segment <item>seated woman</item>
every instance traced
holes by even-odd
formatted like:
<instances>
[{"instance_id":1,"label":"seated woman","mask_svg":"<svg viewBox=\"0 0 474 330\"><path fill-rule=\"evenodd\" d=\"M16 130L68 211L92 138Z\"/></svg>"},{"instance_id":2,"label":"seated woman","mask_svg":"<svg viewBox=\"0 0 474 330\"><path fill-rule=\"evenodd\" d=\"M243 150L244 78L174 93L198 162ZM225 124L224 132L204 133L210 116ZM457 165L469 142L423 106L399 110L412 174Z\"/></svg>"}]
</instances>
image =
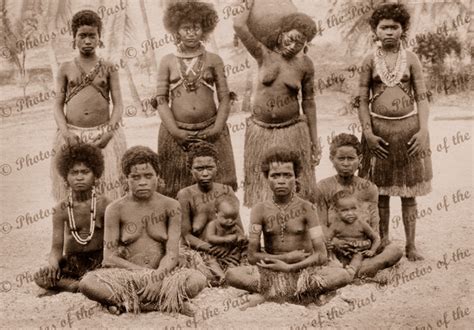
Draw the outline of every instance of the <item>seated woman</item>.
<instances>
[{"instance_id":1,"label":"seated woman","mask_svg":"<svg viewBox=\"0 0 474 330\"><path fill-rule=\"evenodd\" d=\"M336 136L332 141L330 147L330 159L337 172L337 175L319 181L316 187L316 194L315 198L318 208L318 214L326 236L328 233L328 229L334 222L337 216L333 198L336 193L342 190L347 190L353 193L362 204L361 211L361 220L366 221L375 232L379 233L379 217L377 205L378 199L378 191L376 186L367 180L354 175L360 165L361 159L361 145L356 136L349 134L343 133ZM372 258L363 260L358 276L366 276L371 277L375 275L377 271L393 265L399 261L403 254L401 250L392 244L385 245L387 246L382 246L377 255ZM335 244L336 247L342 247L347 243L342 240Z\"/></svg>"},{"instance_id":2,"label":"seated woman","mask_svg":"<svg viewBox=\"0 0 474 330\"><path fill-rule=\"evenodd\" d=\"M188 161L191 174L196 183L188 187L182 189L178 192L177 199L181 205L182 215L182 234L185 244L192 249L197 250L209 266L212 273L207 274L208 280L214 283L219 283L221 280L220 275L213 272L209 262L212 264L215 256L220 262L224 262L223 258L228 262L233 262L233 258L229 253L229 249L219 244L212 244L206 241L206 230L210 222L216 218L216 201L226 196L236 197L231 187L214 181L218 172L217 150L212 144L205 142L200 142L192 145L188 153ZM237 211L235 222L242 231L244 229ZM234 247L238 247L237 242L233 242ZM189 252L188 248L183 250Z\"/></svg>"},{"instance_id":3,"label":"seated woman","mask_svg":"<svg viewBox=\"0 0 474 330\"><path fill-rule=\"evenodd\" d=\"M324 242L323 232L318 220L315 208L311 203L295 195L294 190L296 180L301 170L301 160L297 153L281 147L274 147L267 152L262 163L262 171L267 180L273 194L272 199L256 204L251 211L248 257L250 263L258 266L247 266L232 268L226 272L226 280L229 285L252 292L248 303L241 308L252 307L267 300L280 302L285 301L296 303L306 303L317 300L322 293L341 287L352 281L355 272L350 269L344 269L336 262L324 266L327 262L327 254ZM260 247L260 241L262 233L264 241L264 253Z\"/></svg>"},{"instance_id":4,"label":"seated woman","mask_svg":"<svg viewBox=\"0 0 474 330\"><path fill-rule=\"evenodd\" d=\"M109 306L109 311L115 313L124 312L157 311L188 314L192 313L185 299L195 297L206 285L206 277L196 269L178 268L180 254L178 256L181 224L181 215L179 202L156 192L158 166L158 155L147 147L135 146L126 151L122 160L123 173L127 178L130 191L127 195L115 201L107 207L105 214L104 252L103 268L87 273L79 284L79 290L89 298Z\"/></svg>"},{"instance_id":5,"label":"seated woman","mask_svg":"<svg viewBox=\"0 0 474 330\"><path fill-rule=\"evenodd\" d=\"M159 176L166 181L163 194L174 199L180 189L190 186L193 182L187 164L187 154L190 144L200 141L212 143L218 149L219 168L214 181L228 185L237 191L237 183L234 160L230 136L226 123L230 109L230 97L222 59L216 54L206 51L203 43L216 26L219 17L211 4L199 2L176 2L168 7L164 16L164 26L176 38L177 52L163 56L160 65L158 75L157 106L161 121L158 139L158 151L161 167ZM218 105L214 102L217 95Z\"/></svg>"}]
</instances>

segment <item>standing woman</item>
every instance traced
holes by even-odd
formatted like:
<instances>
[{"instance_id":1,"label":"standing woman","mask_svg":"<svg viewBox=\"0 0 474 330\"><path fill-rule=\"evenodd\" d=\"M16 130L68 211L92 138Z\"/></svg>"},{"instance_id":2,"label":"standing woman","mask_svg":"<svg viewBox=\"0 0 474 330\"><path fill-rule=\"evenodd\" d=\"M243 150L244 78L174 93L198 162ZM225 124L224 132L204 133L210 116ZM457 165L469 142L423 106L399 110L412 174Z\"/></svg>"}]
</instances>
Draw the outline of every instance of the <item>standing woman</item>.
<instances>
[{"instance_id":1,"label":"standing woman","mask_svg":"<svg viewBox=\"0 0 474 330\"><path fill-rule=\"evenodd\" d=\"M315 178L314 167L319 163L320 153L316 124L316 109L314 99L314 67L311 59L306 55L307 43L313 39L317 31L314 21L307 15L300 13L289 14L283 18L273 36L267 36L269 41L266 46L256 38L249 29L248 23L249 15L252 10L253 2L249 0L243 8L242 13L234 19L234 28L237 35L251 55L256 59L258 66L258 82L253 92L252 107L252 115L247 120L244 155L245 187L244 204L249 207L269 198L272 194L260 169L262 158L267 149L273 146L285 146L297 152L302 160L302 169L298 182L300 197L307 200L314 201ZM300 100L303 113L300 115Z\"/></svg>"},{"instance_id":2,"label":"standing woman","mask_svg":"<svg viewBox=\"0 0 474 330\"><path fill-rule=\"evenodd\" d=\"M420 62L415 54L403 48L401 40L405 38L409 25L410 15L402 4L384 4L375 9L370 20L371 27L379 44L374 51L365 58L362 66L363 70L360 76L360 103L359 116L363 129L363 160L359 176L371 179L378 187L379 193L380 232L383 246L389 243L389 222L390 218L389 203L390 196L401 196L402 216L406 237L406 256L411 261L423 259L417 252L415 245L415 233L417 210L415 197L425 195L431 191L432 167L429 147L427 94Z\"/></svg>"},{"instance_id":3,"label":"standing woman","mask_svg":"<svg viewBox=\"0 0 474 330\"><path fill-rule=\"evenodd\" d=\"M218 19L217 14L211 4L199 2L179 2L168 6L164 16L164 25L167 30L174 35L177 47L176 53L167 55L162 58L159 70L157 99L159 115L162 121L159 132L158 141L158 151L160 162L160 176L166 183L163 194L175 198L179 190L193 184L192 177L187 166L187 151L190 144L202 140L214 144L218 152L219 170L216 177L216 182L226 184L237 190L237 184L234 160L229 132L226 123L230 109L230 101L223 61L217 54L207 52L203 43L216 26ZM218 107L213 99L215 91L217 93Z\"/></svg>"}]
</instances>

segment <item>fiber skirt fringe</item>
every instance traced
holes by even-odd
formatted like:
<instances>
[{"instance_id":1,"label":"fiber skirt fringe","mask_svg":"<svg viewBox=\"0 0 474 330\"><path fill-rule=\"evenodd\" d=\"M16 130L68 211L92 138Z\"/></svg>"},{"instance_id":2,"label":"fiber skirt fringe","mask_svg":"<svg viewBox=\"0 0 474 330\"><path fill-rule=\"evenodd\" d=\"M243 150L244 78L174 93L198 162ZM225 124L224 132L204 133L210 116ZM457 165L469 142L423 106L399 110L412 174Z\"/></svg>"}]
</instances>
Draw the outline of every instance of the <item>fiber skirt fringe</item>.
<instances>
[{"instance_id":1,"label":"fiber skirt fringe","mask_svg":"<svg viewBox=\"0 0 474 330\"><path fill-rule=\"evenodd\" d=\"M379 190L380 195L411 197L422 196L428 194L431 190L432 169L431 154L428 141L423 151L412 157L408 156L408 142L419 129L418 114L404 119L396 120L389 120L372 117L372 126L374 134L381 137L389 143L388 150L390 155L385 159L380 159L374 156L370 151L364 136L362 136L362 150L363 154L362 167L358 175L367 179L375 183Z\"/></svg>"},{"instance_id":2,"label":"fiber skirt fringe","mask_svg":"<svg viewBox=\"0 0 474 330\"><path fill-rule=\"evenodd\" d=\"M100 282L104 283L114 293L113 300L118 307L124 308L126 312L138 313L142 311L158 311L170 313L178 313L182 311L185 300L188 299L186 291L186 284L189 278L199 272L194 269L179 268L175 270L163 277L158 277L152 269L132 270L117 268L103 268L89 273L91 275L96 276ZM154 302L142 302L137 292L149 283L157 283L161 281L161 286L158 300Z\"/></svg>"},{"instance_id":3,"label":"fiber skirt fringe","mask_svg":"<svg viewBox=\"0 0 474 330\"><path fill-rule=\"evenodd\" d=\"M158 140L158 152L160 163L160 176L165 182L165 186L161 192L165 195L175 199L179 190L193 184L193 179L187 164L187 154L177 143L163 124L160 125ZM217 150L218 160L218 168L215 182L221 183L231 186L235 192L237 189L237 182L233 152L228 127L226 126L224 130L216 142L213 143ZM212 122L206 126L206 125L195 124L193 128L189 124L185 127L180 128L195 132L201 130L213 124Z\"/></svg>"},{"instance_id":4,"label":"fiber skirt fringe","mask_svg":"<svg viewBox=\"0 0 474 330\"><path fill-rule=\"evenodd\" d=\"M96 186L96 190L99 194L107 197L112 200L122 197L124 192L125 179L121 171L121 159L126 150L126 141L123 129L120 127L113 130L113 136L105 148L101 150L104 157L104 171ZM59 151L65 147L66 143L62 135L58 129L53 146L54 156L51 161L50 172L52 183L52 194L57 202L65 199L68 193L64 179L60 176L56 166L56 162ZM91 143L93 140L107 132L107 124L94 127L86 128L79 127L67 124L69 131L77 135L83 143Z\"/></svg>"},{"instance_id":5,"label":"fiber skirt fringe","mask_svg":"<svg viewBox=\"0 0 474 330\"><path fill-rule=\"evenodd\" d=\"M271 128L263 127L255 123L252 117L247 118L247 126L245 134L244 161L245 180L244 185L245 189L244 200L244 206L251 207L259 202L264 201L271 197L272 193L261 170L261 163L266 151L273 146L283 146L298 152L301 160L302 168L298 180L299 191L298 195L302 198L310 201L314 203L314 192L316 183L315 170L311 163L311 144L309 130L307 122L302 115L300 119L293 124L285 127Z\"/></svg>"},{"instance_id":6,"label":"fiber skirt fringe","mask_svg":"<svg viewBox=\"0 0 474 330\"><path fill-rule=\"evenodd\" d=\"M268 300L280 302L286 301L300 303L316 299L320 293L324 291L327 286L323 277L317 274L323 268L319 266L314 266L308 267L298 272L279 272L267 269L259 266L258 268L260 275L260 285L259 292Z\"/></svg>"}]
</instances>

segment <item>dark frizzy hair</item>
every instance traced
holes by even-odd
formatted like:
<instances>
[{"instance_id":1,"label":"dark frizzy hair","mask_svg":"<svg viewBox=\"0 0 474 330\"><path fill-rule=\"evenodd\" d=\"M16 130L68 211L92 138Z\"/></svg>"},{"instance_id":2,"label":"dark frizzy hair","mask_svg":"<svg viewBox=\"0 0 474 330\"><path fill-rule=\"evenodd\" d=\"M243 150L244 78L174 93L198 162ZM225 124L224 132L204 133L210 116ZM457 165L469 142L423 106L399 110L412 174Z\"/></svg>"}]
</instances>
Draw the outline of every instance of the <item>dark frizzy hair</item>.
<instances>
[{"instance_id":1,"label":"dark frizzy hair","mask_svg":"<svg viewBox=\"0 0 474 330\"><path fill-rule=\"evenodd\" d=\"M85 25L90 26L97 27L98 31L99 37L101 36L102 25L102 21L97 13L91 10L83 10L78 12L74 15L72 19L71 26L74 39L76 36L77 32L80 27Z\"/></svg>"},{"instance_id":2,"label":"dark frizzy hair","mask_svg":"<svg viewBox=\"0 0 474 330\"><path fill-rule=\"evenodd\" d=\"M88 167L93 173L96 179L100 178L102 176L104 169L104 158L99 148L93 145L80 143L72 146L65 146L60 152L56 160L56 166L61 177L66 181L69 172L75 164L81 163Z\"/></svg>"},{"instance_id":3,"label":"dark frizzy hair","mask_svg":"<svg viewBox=\"0 0 474 330\"><path fill-rule=\"evenodd\" d=\"M216 199L215 206L216 212L219 212L222 204L227 204L229 205L238 212L239 212L240 205L240 201L239 200L235 195L225 194L226 195L222 195Z\"/></svg>"},{"instance_id":4,"label":"dark frizzy hair","mask_svg":"<svg viewBox=\"0 0 474 330\"><path fill-rule=\"evenodd\" d=\"M217 165L218 161L218 156L217 151L214 145L204 141L200 141L202 142L193 143L190 147L187 158L188 162L188 167L191 168L193 163L194 159L198 157L212 157L215 161Z\"/></svg>"},{"instance_id":5,"label":"dark frizzy hair","mask_svg":"<svg viewBox=\"0 0 474 330\"><path fill-rule=\"evenodd\" d=\"M293 13L283 18L280 23L280 28L276 31L275 35L269 38L269 49L275 49L278 45L278 37L283 33L288 32L294 29L298 30L301 33L305 36L308 43L314 38L317 32L317 28L315 23L313 19L309 16L303 13Z\"/></svg>"},{"instance_id":6,"label":"dark frizzy hair","mask_svg":"<svg viewBox=\"0 0 474 330\"><path fill-rule=\"evenodd\" d=\"M396 22L400 23L403 32L405 32L409 29L410 21L410 15L406 8L403 4L390 3L386 4L383 4L377 7L372 14L369 20L370 25L373 31L375 31L380 21L384 19L391 19Z\"/></svg>"},{"instance_id":7,"label":"dark frizzy hair","mask_svg":"<svg viewBox=\"0 0 474 330\"><path fill-rule=\"evenodd\" d=\"M334 137L331 142L330 147L330 156L335 156L336 152L339 147L348 146L353 147L356 151L357 155L361 155L362 153L362 148L361 144L356 136L352 134L342 133Z\"/></svg>"},{"instance_id":8,"label":"dark frizzy hair","mask_svg":"<svg viewBox=\"0 0 474 330\"><path fill-rule=\"evenodd\" d=\"M285 147L277 146L269 149L265 154L261 164L261 170L267 179L270 169L270 164L275 162L286 163L292 163L294 171L295 177L298 177L301 171L302 167L300 158L297 152L295 152Z\"/></svg>"},{"instance_id":9,"label":"dark frizzy hair","mask_svg":"<svg viewBox=\"0 0 474 330\"><path fill-rule=\"evenodd\" d=\"M177 34L179 28L182 23L187 23L200 24L203 32L203 39L206 40L208 35L214 30L219 19L217 13L212 4L194 1L190 2L178 2L171 5L167 8L163 18L164 27L172 34Z\"/></svg>"},{"instance_id":10,"label":"dark frizzy hair","mask_svg":"<svg viewBox=\"0 0 474 330\"><path fill-rule=\"evenodd\" d=\"M339 201L343 199L354 198L357 200L356 196L350 191L346 190L341 190L333 195L332 198L333 205L337 208L339 207Z\"/></svg>"},{"instance_id":11,"label":"dark frizzy hair","mask_svg":"<svg viewBox=\"0 0 474 330\"><path fill-rule=\"evenodd\" d=\"M149 148L144 146L135 146L128 149L124 154L122 158L121 164L123 173L127 178L130 173L133 166L140 164L150 164L153 168L157 176L159 172L159 161L158 154Z\"/></svg>"}]
</instances>

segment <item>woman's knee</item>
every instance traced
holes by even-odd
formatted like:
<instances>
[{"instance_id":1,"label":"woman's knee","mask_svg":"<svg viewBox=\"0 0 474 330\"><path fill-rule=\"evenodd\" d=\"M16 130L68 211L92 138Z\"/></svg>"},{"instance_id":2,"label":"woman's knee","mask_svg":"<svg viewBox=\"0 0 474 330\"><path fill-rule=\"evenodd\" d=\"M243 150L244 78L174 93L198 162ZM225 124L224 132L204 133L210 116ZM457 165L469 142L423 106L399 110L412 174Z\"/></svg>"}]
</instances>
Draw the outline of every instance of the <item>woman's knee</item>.
<instances>
[{"instance_id":1,"label":"woman's knee","mask_svg":"<svg viewBox=\"0 0 474 330\"><path fill-rule=\"evenodd\" d=\"M196 271L189 275L186 281L186 293L189 298L192 298L198 295L207 285L207 279L205 275L198 271Z\"/></svg>"},{"instance_id":2,"label":"woman's knee","mask_svg":"<svg viewBox=\"0 0 474 330\"><path fill-rule=\"evenodd\" d=\"M414 197L403 197L402 196L401 201L402 206L415 206L417 205L416 200Z\"/></svg>"},{"instance_id":3,"label":"woman's knee","mask_svg":"<svg viewBox=\"0 0 474 330\"><path fill-rule=\"evenodd\" d=\"M88 273L86 273L80 281L78 287L79 292L83 293L84 295L88 297L95 296L95 294L97 287L98 280L96 276L92 274Z\"/></svg>"},{"instance_id":4,"label":"woman's knee","mask_svg":"<svg viewBox=\"0 0 474 330\"><path fill-rule=\"evenodd\" d=\"M378 204L379 208L389 208L390 202L390 196L383 195L379 195Z\"/></svg>"},{"instance_id":5,"label":"woman's knee","mask_svg":"<svg viewBox=\"0 0 474 330\"><path fill-rule=\"evenodd\" d=\"M40 271L39 271L35 273L33 277L36 284L40 287L47 290L52 288L50 281L47 280L47 276L46 276Z\"/></svg>"}]
</instances>

